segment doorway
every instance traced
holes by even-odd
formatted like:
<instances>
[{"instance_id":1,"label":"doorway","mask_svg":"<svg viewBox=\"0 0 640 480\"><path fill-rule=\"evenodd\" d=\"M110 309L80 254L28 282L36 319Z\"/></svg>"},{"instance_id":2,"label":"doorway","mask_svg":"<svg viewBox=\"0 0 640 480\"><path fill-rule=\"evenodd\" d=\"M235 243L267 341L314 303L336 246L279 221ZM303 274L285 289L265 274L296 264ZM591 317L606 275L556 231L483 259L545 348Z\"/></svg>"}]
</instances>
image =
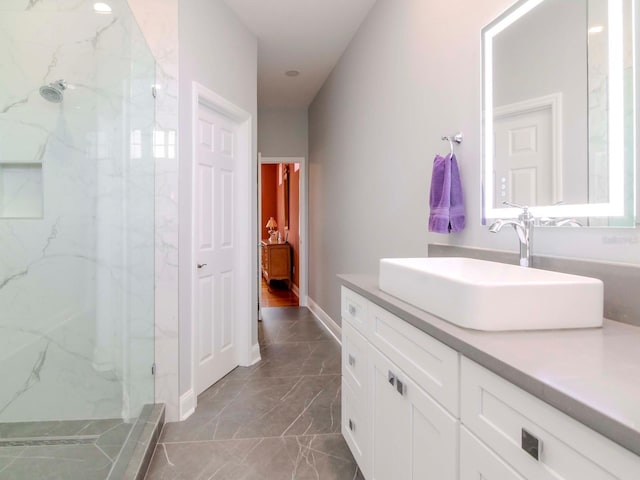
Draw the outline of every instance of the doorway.
<instances>
[{"instance_id":1,"label":"doorway","mask_svg":"<svg viewBox=\"0 0 640 480\"><path fill-rule=\"evenodd\" d=\"M307 275L306 238L307 225L306 176L306 165L304 157L262 157L259 153L259 203L258 228L260 238L259 245L259 308L297 306L306 306Z\"/></svg>"}]
</instances>

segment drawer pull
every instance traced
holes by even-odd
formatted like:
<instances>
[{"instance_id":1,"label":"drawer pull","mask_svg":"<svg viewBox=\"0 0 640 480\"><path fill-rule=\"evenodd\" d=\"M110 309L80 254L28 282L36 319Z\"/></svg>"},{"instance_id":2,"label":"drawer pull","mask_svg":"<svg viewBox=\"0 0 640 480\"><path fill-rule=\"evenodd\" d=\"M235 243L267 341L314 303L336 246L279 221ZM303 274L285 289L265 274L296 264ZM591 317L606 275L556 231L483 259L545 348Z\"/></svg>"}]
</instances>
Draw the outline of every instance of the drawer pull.
<instances>
[{"instance_id":1,"label":"drawer pull","mask_svg":"<svg viewBox=\"0 0 640 480\"><path fill-rule=\"evenodd\" d=\"M349 355L348 358L348 362L350 366L355 366L356 360L354 356L353 355Z\"/></svg>"},{"instance_id":2,"label":"drawer pull","mask_svg":"<svg viewBox=\"0 0 640 480\"><path fill-rule=\"evenodd\" d=\"M542 441L533 435L523 428L522 431L522 435L521 448L536 460L540 461L540 455L542 448Z\"/></svg>"},{"instance_id":3,"label":"drawer pull","mask_svg":"<svg viewBox=\"0 0 640 480\"><path fill-rule=\"evenodd\" d=\"M396 384L396 377L394 373L390 371L388 373L388 381L390 385L395 386Z\"/></svg>"},{"instance_id":4,"label":"drawer pull","mask_svg":"<svg viewBox=\"0 0 640 480\"><path fill-rule=\"evenodd\" d=\"M350 431L355 432L355 427L356 429L355 423L350 418L348 422L348 423Z\"/></svg>"},{"instance_id":5,"label":"drawer pull","mask_svg":"<svg viewBox=\"0 0 640 480\"><path fill-rule=\"evenodd\" d=\"M399 394L403 396L406 394L406 384L401 381L402 380L396 379L396 388Z\"/></svg>"},{"instance_id":6,"label":"drawer pull","mask_svg":"<svg viewBox=\"0 0 640 480\"><path fill-rule=\"evenodd\" d=\"M348 307L348 311L350 315L355 316L357 310L355 306L351 304L349 304Z\"/></svg>"}]
</instances>

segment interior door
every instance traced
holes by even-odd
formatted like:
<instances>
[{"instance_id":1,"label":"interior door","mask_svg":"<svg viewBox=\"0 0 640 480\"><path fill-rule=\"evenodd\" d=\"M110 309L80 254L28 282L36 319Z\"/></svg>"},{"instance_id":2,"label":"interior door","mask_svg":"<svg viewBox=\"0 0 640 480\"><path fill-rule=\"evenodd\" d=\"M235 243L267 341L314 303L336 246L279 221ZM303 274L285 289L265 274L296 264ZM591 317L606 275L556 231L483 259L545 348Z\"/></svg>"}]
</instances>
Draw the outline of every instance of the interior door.
<instances>
[{"instance_id":1,"label":"interior door","mask_svg":"<svg viewBox=\"0 0 640 480\"><path fill-rule=\"evenodd\" d=\"M500 206L504 200L527 206L555 204L553 180L554 161L552 147L552 110L549 106L537 110L511 114L496 118L494 123L495 141L495 205Z\"/></svg>"},{"instance_id":2,"label":"interior door","mask_svg":"<svg viewBox=\"0 0 640 480\"><path fill-rule=\"evenodd\" d=\"M238 365L234 320L237 297L236 277L238 248L236 244L234 211L235 203L235 176L237 151L238 125L228 118L200 104L198 115L199 136L195 146L196 165L195 178L195 216L194 235L196 259L194 289L194 311L197 355L196 384L198 394L205 390Z\"/></svg>"}]
</instances>

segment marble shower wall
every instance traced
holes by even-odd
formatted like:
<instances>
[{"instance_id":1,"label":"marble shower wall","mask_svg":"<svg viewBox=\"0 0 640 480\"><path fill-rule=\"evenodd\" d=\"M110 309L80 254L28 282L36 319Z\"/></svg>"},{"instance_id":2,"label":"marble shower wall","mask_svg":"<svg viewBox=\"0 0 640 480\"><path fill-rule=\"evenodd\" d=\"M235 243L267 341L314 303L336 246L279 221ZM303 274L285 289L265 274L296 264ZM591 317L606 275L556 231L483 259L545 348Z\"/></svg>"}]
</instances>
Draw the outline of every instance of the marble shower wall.
<instances>
[{"instance_id":1,"label":"marble shower wall","mask_svg":"<svg viewBox=\"0 0 640 480\"><path fill-rule=\"evenodd\" d=\"M155 320L156 402L166 403L166 421L177 421L179 417L178 284L178 161L176 148L178 125L178 0L129 0L129 4L156 60L156 83L158 87L155 113L157 130L165 140L173 137L173 147L155 152L156 179L155 230L155 248L156 316Z\"/></svg>"},{"instance_id":2,"label":"marble shower wall","mask_svg":"<svg viewBox=\"0 0 640 480\"><path fill-rule=\"evenodd\" d=\"M90 2L75 0L5 0L0 7L0 177L0 378L0 422L127 417L137 416L142 404L153 402L153 378L149 367L153 361L154 295L154 189L155 167L152 160L154 105L149 86L154 83L155 63L125 2L111 1L112 15L96 15ZM61 104L48 103L37 94L40 86L63 78L70 84Z\"/></svg>"}]
</instances>

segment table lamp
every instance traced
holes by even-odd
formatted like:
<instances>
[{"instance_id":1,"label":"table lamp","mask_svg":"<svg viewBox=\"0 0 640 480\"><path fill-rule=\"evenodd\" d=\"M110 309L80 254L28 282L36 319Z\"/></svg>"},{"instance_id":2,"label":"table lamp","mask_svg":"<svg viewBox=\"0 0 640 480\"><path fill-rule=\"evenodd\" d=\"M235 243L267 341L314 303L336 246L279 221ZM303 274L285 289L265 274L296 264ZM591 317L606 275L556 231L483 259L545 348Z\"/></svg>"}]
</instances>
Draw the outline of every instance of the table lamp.
<instances>
[{"instance_id":1,"label":"table lamp","mask_svg":"<svg viewBox=\"0 0 640 480\"><path fill-rule=\"evenodd\" d=\"M274 242L275 236L277 229L277 224L274 218L270 217L265 227L266 227L269 233L269 238L270 242Z\"/></svg>"}]
</instances>

